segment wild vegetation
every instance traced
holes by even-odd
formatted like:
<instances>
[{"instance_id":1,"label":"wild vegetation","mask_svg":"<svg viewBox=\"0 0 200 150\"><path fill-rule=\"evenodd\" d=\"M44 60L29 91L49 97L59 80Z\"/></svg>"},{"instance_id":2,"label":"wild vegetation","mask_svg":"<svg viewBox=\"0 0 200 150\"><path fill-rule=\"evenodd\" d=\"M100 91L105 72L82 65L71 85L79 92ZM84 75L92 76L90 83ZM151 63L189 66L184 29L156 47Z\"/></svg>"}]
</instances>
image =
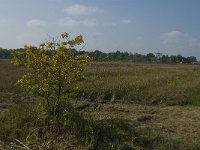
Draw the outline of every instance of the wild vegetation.
<instances>
[{"instance_id":1,"label":"wild vegetation","mask_svg":"<svg viewBox=\"0 0 200 150\"><path fill-rule=\"evenodd\" d=\"M0 149L7 149L96 149L117 149L121 150L126 149L199 149L200 145L198 128L200 124L199 109L194 107L200 105L200 70L199 65L179 64L164 64L160 63L161 57L151 55L155 63L146 64L142 63L118 62L93 62L86 66L91 59L85 52L76 52L73 47L80 45L84 42L81 35L70 40L68 33L63 33L58 41L49 42L42 44L38 47L29 46L25 46L25 50L19 50L13 51L12 60L0 60L1 69L0 76L1 81L0 86L0 106L1 110L0 117ZM123 53L117 52L113 60L120 60ZM188 142L187 139L195 137L192 142ZM11 62L17 65L13 66ZM189 118L189 122L185 121Z\"/></svg>"},{"instance_id":2,"label":"wild vegetation","mask_svg":"<svg viewBox=\"0 0 200 150\"><path fill-rule=\"evenodd\" d=\"M0 128L0 140L4 142L1 149L8 149L11 147L15 149L25 149L26 147L32 149L94 149L200 149L199 132L200 118L199 116L200 110L197 106L200 104L199 93L200 69L198 65L185 65L181 64L175 65L155 64L111 63L103 63L92 62L84 71L85 80L77 82L79 90L72 94L72 105L67 105L68 112L67 126L59 131L54 128L48 128L45 114L45 110L43 106L36 96L25 93L16 86L16 82L25 70L23 66L17 67L12 65L9 60L1 60L0 63L1 68L0 75L1 80L0 85L1 105Z\"/></svg>"},{"instance_id":3,"label":"wild vegetation","mask_svg":"<svg viewBox=\"0 0 200 150\"><path fill-rule=\"evenodd\" d=\"M89 66L88 66L85 72L86 80L80 83L79 82L80 89L77 97L81 99L87 99L93 101L112 101L131 102L140 104L151 105L159 104L176 105L184 105L192 103L196 103L198 95L198 91L200 86L200 69L198 65L182 65L178 64L174 65L160 64L144 64L122 63L93 63Z\"/></svg>"}]
</instances>

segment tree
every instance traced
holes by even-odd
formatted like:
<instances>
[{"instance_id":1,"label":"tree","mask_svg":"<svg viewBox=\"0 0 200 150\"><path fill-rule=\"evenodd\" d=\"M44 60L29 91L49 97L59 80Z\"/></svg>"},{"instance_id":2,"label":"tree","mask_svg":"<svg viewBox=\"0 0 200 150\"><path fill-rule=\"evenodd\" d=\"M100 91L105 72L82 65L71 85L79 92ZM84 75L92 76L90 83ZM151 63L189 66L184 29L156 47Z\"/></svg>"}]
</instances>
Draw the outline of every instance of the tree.
<instances>
[{"instance_id":1,"label":"tree","mask_svg":"<svg viewBox=\"0 0 200 150\"><path fill-rule=\"evenodd\" d=\"M191 56L186 58L188 62L188 63L192 63L197 62L197 60L195 56Z\"/></svg>"},{"instance_id":2,"label":"tree","mask_svg":"<svg viewBox=\"0 0 200 150\"><path fill-rule=\"evenodd\" d=\"M145 56L147 57L147 61L152 62L155 60L155 55L153 53L149 53Z\"/></svg>"},{"instance_id":3,"label":"tree","mask_svg":"<svg viewBox=\"0 0 200 150\"><path fill-rule=\"evenodd\" d=\"M179 54L176 56L176 62L179 63L183 62L183 56Z\"/></svg>"},{"instance_id":4,"label":"tree","mask_svg":"<svg viewBox=\"0 0 200 150\"><path fill-rule=\"evenodd\" d=\"M10 51L6 49L0 48L0 58L3 59L7 59L11 58L11 51Z\"/></svg>"},{"instance_id":5,"label":"tree","mask_svg":"<svg viewBox=\"0 0 200 150\"><path fill-rule=\"evenodd\" d=\"M33 46L25 46L25 52L18 52L14 55L14 59L13 63L17 65L23 65L27 70L27 74L23 75L21 79L18 80L18 84L22 87L29 92L33 93L38 95L44 99L45 105L49 114L55 116L58 114L62 101L66 99L69 95L70 91L72 91L72 85L77 81L83 79L83 74L82 74L84 67L90 60L89 56L83 55L77 55L74 50L74 47L80 45L84 42L82 35L77 36L73 39L69 39L69 34L65 32L65 33L61 34L59 41L48 42L40 45L38 48Z\"/></svg>"}]
</instances>

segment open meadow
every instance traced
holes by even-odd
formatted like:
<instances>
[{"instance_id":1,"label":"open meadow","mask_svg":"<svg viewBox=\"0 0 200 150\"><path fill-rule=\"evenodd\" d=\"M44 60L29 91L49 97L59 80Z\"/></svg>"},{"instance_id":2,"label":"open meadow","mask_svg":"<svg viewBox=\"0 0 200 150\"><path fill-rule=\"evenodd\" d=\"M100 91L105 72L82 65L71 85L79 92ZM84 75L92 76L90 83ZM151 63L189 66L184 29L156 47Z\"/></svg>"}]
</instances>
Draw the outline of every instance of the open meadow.
<instances>
[{"instance_id":1,"label":"open meadow","mask_svg":"<svg viewBox=\"0 0 200 150\"><path fill-rule=\"evenodd\" d=\"M160 64L145 64L123 63L114 63L93 63L86 68L85 75L86 80L80 83L80 90L77 98L87 99L93 101L114 101L129 102L136 103L144 105L155 105L159 104L170 105L187 105L185 104L199 105L199 101L200 95L199 91L200 89L200 67L197 65L186 65L178 64L174 65Z\"/></svg>"},{"instance_id":2,"label":"open meadow","mask_svg":"<svg viewBox=\"0 0 200 150\"><path fill-rule=\"evenodd\" d=\"M0 150L200 150L200 23L200 0L85 0L2 0L0 4L0 34Z\"/></svg>"},{"instance_id":3,"label":"open meadow","mask_svg":"<svg viewBox=\"0 0 200 150\"><path fill-rule=\"evenodd\" d=\"M176 64L172 65L164 64L141 64L112 62L93 62L86 67L84 74L86 80L78 82L78 90L73 96L72 102L76 110L85 116L85 118L91 118L104 128L98 133L103 135L98 138L99 144L97 142L95 149L161 149L178 149L182 150L187 149L200 149L200 129L199 131L200 122L200 66L196 65ZM9 120L11 124L7 124L4 114L8 112L10 108L17 107L26 103L34 103L37 98L22 92L16 85L16 81L25 70L21 67L16 67L11 64L9 60L0 60L0 141L8 142L21 130L26 130L20 126L15 126L11 120ZM71 142L69 149L91 149L86 146L80 147L81 143ZM24 115L30 114L28 108L20 112ZM2 149L9 148L2 143ZM10 133L14 130L17 133Z\"/></svg>"}]
</instances>

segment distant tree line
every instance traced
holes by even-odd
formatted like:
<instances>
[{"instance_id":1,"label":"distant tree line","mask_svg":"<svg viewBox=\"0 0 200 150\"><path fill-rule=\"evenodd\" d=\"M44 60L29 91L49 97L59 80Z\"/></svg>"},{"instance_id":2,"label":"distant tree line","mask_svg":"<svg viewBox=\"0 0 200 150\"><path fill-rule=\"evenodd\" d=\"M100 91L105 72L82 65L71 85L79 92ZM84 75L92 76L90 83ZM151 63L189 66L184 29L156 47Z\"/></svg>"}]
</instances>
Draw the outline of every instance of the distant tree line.
<instances>
[{"instance_id":1,"label":"distant tree line","mask_svg":"<svg viewBox=\"0 0 200 150\"><path fill-rule=\"evenodd\" d=\"M122 52L118 51L105 53L98 50L92 51L91 52L87 51L78 51L74 50L75 53L80 54L85 54L93 58L94 61L115 61L134 62L139 62L162 63L193 63L197 62L197 60L195 56L193 56L185 57L179 54L177 55L165 55L159 52L154 54L155 53L141 54L135 53L135 54L128 52ZM23 48L17 49L6 49L0 48L0 59L11 59L12 57L12 53L15 51L19 51L24 50ZM50 51L49 53L51 53Z\"/></svg>"},{"instance_id":2,"label":"distant tree line","mask_svg":"<svg viewBox=\"0 0 200 150\"><path fill-rule=\"evenodd\" d=\"M197 62L197 60L195 56L193 56L185 57L179 54L177 55L170 55L172 56L161 54L163 53L155 53L157 54L149 53L145 55L143 54L134 53L136 54L125 52L119 52L121 51L111 52L107 53L99 51L100 50L96 50L91 52L84 51L80 51L77 53L84 53L88 55L94 59L96 61L122 61L137 62L141 62L162 63L192 63Z\"/></svg>"},{"instance_id":3,"label":"distant tree line","mask_svg":"<svg viewBox=\"0 0 200 150\"><path fill-rule=\"evenodd\" d=\"M12 56L13 52L17 51L21 51L25 49L21 48L17 49L6 49L0 48L0 59L10 59L14 56L13 55Z\"/></svg>"}]
</instances>

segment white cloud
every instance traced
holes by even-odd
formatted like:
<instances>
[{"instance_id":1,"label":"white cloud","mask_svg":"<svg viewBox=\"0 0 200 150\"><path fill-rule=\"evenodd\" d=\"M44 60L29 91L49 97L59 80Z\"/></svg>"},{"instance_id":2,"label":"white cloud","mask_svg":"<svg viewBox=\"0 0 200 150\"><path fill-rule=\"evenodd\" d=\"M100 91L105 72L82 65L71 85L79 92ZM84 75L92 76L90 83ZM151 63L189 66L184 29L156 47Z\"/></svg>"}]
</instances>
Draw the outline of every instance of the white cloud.
<instances>
[{"instance_id":1,"label":"white cloud","mask_svg":"<svg viewBox=\"0 0 200 150\"><path fill-rule=\"evenodd\" d=\"M103 10L101 10L95 7L89 7L82 5L78 4L74 4L74 5L68 7L64 9L65 12L70 15L86 15L94 13L98 11L101 12L103 12Z\"/></svg>"},{"instance_id":2,"label":"white cloud","mask_svg":"<svg viewBox=\"0 0 200 150\"><path fill-rule=\"evenodd\" d=\"M98 25L98 22L97 21L93 19L94 20L90 19L80 20L74 19L67 17L69 18L60 19L58 23L60 27L61 26L68 27L68 28L83 27L94 27Z\"/></svg>"},{"instance_id":3,"label":"white cloud","mask_svg":"<svg viewBox=\"0 0 200 150\"><path fill-rule=\"evenodd\" d=\"M123 19L125 20L120 20L120 23L126 24L130 24L132 21L129 19Z\"/></svg>"},{"instance_id":4,"label":"white cloud","mask_svg":"<svg viewBox=\"0 0 200 150\"><path fill-rule=\"evenodd\" d=\"M28 28L43 28L47 26L47 22L42 20L35 19L31 19L33 20L28 21L26 25L27 25Z\"/></svg>"},{"instance_id":5,"label":"white cloud","mask_svg":"<svg viewBox=\"0 0 200 150\"><path fill-rule=\"evenodd\" d=\"M161 37L163 39L163 43L166 44L177 43L181 41L186 39L187 37L188 39L188 34L187 33L183 33L179 31L173 30L175 31L168 32L163 34Z\"/></svg>"},{"instance_id":6,"label":"white cloud","mask_svg":"<svg viewBox=\"0 0 200 150\"><path fill-rule=\"evenodd\" d=\"M194 55L198 55L198 51L200 48L200 41L199 39L194 37L187 33L182 32L175 30L173 31L162 34L161 38L163 43L163 47L164 49L168 49L168 53L169 52L172 54L182 54L186 56Z\"/></svg>"},{"instance_id":7,"label":"white cloud","mask_svg":"<svg viewBox=\"0 0 200 150\"><path fill-rule=\"evenodd\" d=\"M163 44L168 45L175 45L184 46L182 45L189 47L200 47L200 43L198 39L193 37L190 35L189 34L178 31L172 31L170 32L164 33L161 37L163 40Z\"/></svg>"}]
</instances>

